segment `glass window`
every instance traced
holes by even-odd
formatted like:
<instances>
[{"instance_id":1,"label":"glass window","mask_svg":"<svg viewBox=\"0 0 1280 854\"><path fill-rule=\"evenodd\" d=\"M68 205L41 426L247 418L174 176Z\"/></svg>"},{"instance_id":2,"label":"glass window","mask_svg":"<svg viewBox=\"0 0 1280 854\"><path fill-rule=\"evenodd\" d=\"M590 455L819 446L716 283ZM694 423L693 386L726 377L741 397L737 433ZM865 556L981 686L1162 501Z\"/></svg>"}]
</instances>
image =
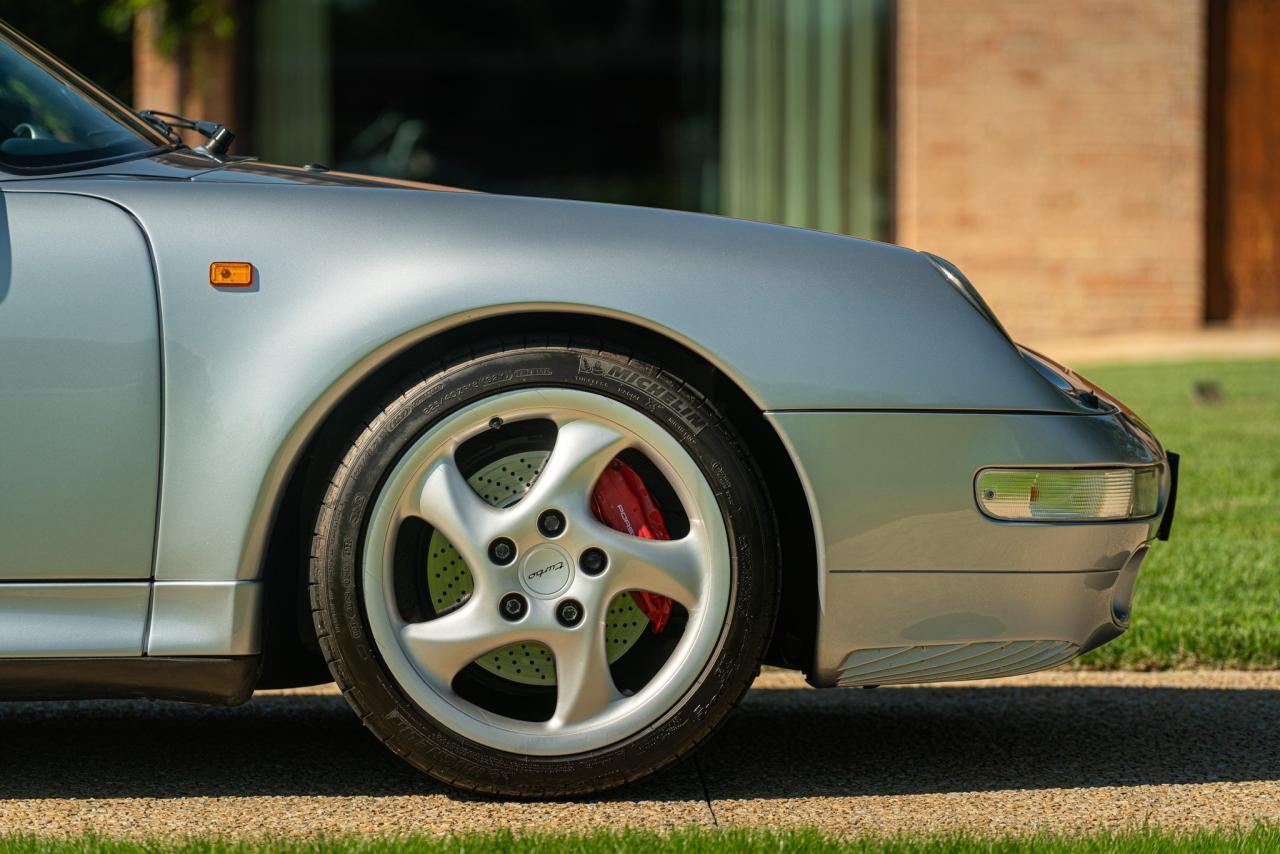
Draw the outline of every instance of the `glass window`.
<instances>
[{"instance_id":1,"label":"glass window","mask_svg":"<svg viewBox=\"0 0 1280 854\"><path fill-rule=\"evenodd\" d=\"M7 31L0 31L0 165L7 169L25 170L34 169L50 170L139 156L171 144L169 139L95 87L35 47Z\"/></svg>"},{"instance_id":2,"label":"glass window","mask_svg":"<svg viewBox=\"0 0 1280 854\"><path fill-rule=\"evenodd\" d=\"M250 76L255 104L254 144L265 159L296 163L316 160L340 169L512 194L576 198L703 211L880 239L890 235L893 0L630 0L611 4L593 0L470 0L464 3L425 3L420 0L276 0L255 4L256 16L249 23L257 52Z\"/></svg>"},{"instance_id":3,"label":"glass window","mask_svg":"<svg viewBox=\"0 0 1280 854\"><path fill-rule=\"evenodd\" d=\"M491 192L587 199L700 210L716 210L719 0L633 0L625 3L573 0L534 4L524 0L471 0L461 3L425 3L420 0L343 0L329 3L275 2L255 4L254 35L259 41L253 91L256 101L255 152L266 159L300 163L315 159L339 169L454 185Z\"/></svg>"}]
</instances>

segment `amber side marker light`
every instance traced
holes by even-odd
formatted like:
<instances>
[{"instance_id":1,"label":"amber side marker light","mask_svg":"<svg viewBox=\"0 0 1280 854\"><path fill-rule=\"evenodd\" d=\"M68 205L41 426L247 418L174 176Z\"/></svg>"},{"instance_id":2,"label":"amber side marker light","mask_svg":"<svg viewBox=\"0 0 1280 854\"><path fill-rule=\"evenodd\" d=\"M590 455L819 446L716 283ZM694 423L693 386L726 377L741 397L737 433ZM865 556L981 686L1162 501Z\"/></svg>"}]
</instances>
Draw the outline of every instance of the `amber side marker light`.
<instances>
[{"instance_id":1,"label":"amber side marker light","mask_svg":"<svg viewBox=\"0 0 1280 854\"><path fill-rule=\"evenodd\" d=\"M212 286L220 288L246 288L252 286L253 278L253 265L247 262L212 262L210 266L210 274L209 279Z\"/></svg>"}]
</instances>

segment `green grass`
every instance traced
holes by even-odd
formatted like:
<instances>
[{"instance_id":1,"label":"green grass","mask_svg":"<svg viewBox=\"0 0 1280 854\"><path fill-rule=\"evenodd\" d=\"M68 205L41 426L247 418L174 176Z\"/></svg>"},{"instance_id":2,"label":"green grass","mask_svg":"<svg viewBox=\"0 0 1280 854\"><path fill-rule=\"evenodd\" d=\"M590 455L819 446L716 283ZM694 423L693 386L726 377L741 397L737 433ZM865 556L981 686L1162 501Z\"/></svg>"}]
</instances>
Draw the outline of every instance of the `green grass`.
<instances>
[{"instance_id":1,"label":"green grass","mask_svg":"<svg viewBox=\"0 0 1280 854\"><path fill-rule=\"evenodd\" d=\"M1129 365L1089 368L1081 372L1130 406L1149 423L1166 447L1182 455L1178 501L1171 542L1155 544L1140 576L1130 631L1122 638L1080 659L1081 667L1154 669L1200 667L1273 668L1280 664L1280 361ZM1223 395L1220 403L1205 402L1192 392L1196 383L1215 383Z\"/></svg>"},{"instance_id":2,"label":"green grass","mask_svg":"<svg viewBox=\"0 0 1280 854\"><path fill-rule=\"evenodd\" d=\"M989 839L960 835L860 839L843 841L812 831L676 831L668 834L634 831L580 835L514 835L506 833L444 837L353 837L294 841L226 842L213 840L121 842L85 837L62 840L30 836L0 837L0 854L243 854L266 851L272 854L318 854L323 851L344 854L477 854L482 851L509 854L603 854L665 854L669 852L717 854L728 851L761 854L765 852L856 852L898 854L913 852L954 852L958 854L1090 854L1167 852L1259 852L1280 850L1280 828L1261 824L1252 829L1175 834L1149 830L1074 836L1045 836Z\"/></svg>"}]
</instances>

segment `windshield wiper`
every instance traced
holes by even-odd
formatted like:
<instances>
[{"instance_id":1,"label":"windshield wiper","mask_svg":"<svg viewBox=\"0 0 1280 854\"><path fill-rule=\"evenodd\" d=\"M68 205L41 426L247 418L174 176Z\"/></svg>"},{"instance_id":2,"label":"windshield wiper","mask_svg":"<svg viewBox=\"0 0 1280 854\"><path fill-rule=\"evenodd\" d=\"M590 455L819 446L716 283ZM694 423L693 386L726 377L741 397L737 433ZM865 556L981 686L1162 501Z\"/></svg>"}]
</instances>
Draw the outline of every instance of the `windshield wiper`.
<instances>
[{"instance_id":1,"label":"windshield wiper","mask_svg":"<svg viewBox=\"0 0 1280 854\"><path fill-rule=\"evenodd\" d=\"M199 153L205 153L219 159L227 153L235 138L235 134L225 126L216 122L190 119L179 115L157 110L142 110L137 113L152 124L160 128L172 139L178 139L173 128L181 128L193 130L205 136L205 143L193 150Z\"/></svg>"}]
</instances>

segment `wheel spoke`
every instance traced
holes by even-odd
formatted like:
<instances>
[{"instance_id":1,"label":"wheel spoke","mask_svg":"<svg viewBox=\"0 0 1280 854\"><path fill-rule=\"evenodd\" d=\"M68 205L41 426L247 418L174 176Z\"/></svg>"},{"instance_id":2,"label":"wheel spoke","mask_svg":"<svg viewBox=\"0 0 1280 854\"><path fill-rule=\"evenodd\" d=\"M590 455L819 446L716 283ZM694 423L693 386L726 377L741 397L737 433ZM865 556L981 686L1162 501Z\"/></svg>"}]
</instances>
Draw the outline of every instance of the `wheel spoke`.
<instances>
[{"instance_id":1,"label":"wheel spoke","mask_svg":"<svg viewBox=\"0 0 1280 854\"><path fill-rule=\"evenodd\" d=\"M595 619L577 631L559 633L548 639L555 658L557 686L557 704L552 720L552 726L564 726L585 720L600 714L612 703L623 697L614 684L608 664L603 621Z\"/></svg>"},{"instance_id":2,"label":"wheel spoke","mask_svg":"<svg viewBox=\"0 0 1280 854\"><path fill-rule=\"evenodd\" d=\"M552 451L526 499L531 506L559 503L579 512L586 509L596 482L614 457L629 446L628 437L613 427L593 420L577 419L559 425Z\"/></svg>"},{"instance_id":3,"label":"wheel spoke","mask_svg":"<svg viewBox=\"0 0 1280 854\"><path fill-rule=\"evenodd\" d=\"M696 526L683 538L672 541L645 539L607 529L602 538L609 557L608 575L612 591L639 590L659 594L670 598L692 611L701 596L707 569L701 534Z\"/></svg>"},{"instance_id":4,"label":"wheel spoke","mask_svg":"<svg viewBox=\"0 0 1280 854\"><path fill-rule=\"evenodd\" d=\"M522 639L517 627L504 621L495 613L489 614L485 604L474 599L457 610L429 621L409 624L401 630L402 643L420 668L430 674L439 685L447 688L459 671L477 658L498 648Z\"/></svg>"},{"instance_id":5,"label":"wheel spoke","mask_svg":"<svg viewBox=\"0 0 1280 854\"><path fill-rule=\"evenodd\" d=\"M446 458L434 463L424 478L412 512L424 519L453 545L478 580L485 574L475 572L486 559L484 553L485 545L498 532L497 519L499 513L481 499L466 481L452 459Z\"/></svg>"}]
</instances>

